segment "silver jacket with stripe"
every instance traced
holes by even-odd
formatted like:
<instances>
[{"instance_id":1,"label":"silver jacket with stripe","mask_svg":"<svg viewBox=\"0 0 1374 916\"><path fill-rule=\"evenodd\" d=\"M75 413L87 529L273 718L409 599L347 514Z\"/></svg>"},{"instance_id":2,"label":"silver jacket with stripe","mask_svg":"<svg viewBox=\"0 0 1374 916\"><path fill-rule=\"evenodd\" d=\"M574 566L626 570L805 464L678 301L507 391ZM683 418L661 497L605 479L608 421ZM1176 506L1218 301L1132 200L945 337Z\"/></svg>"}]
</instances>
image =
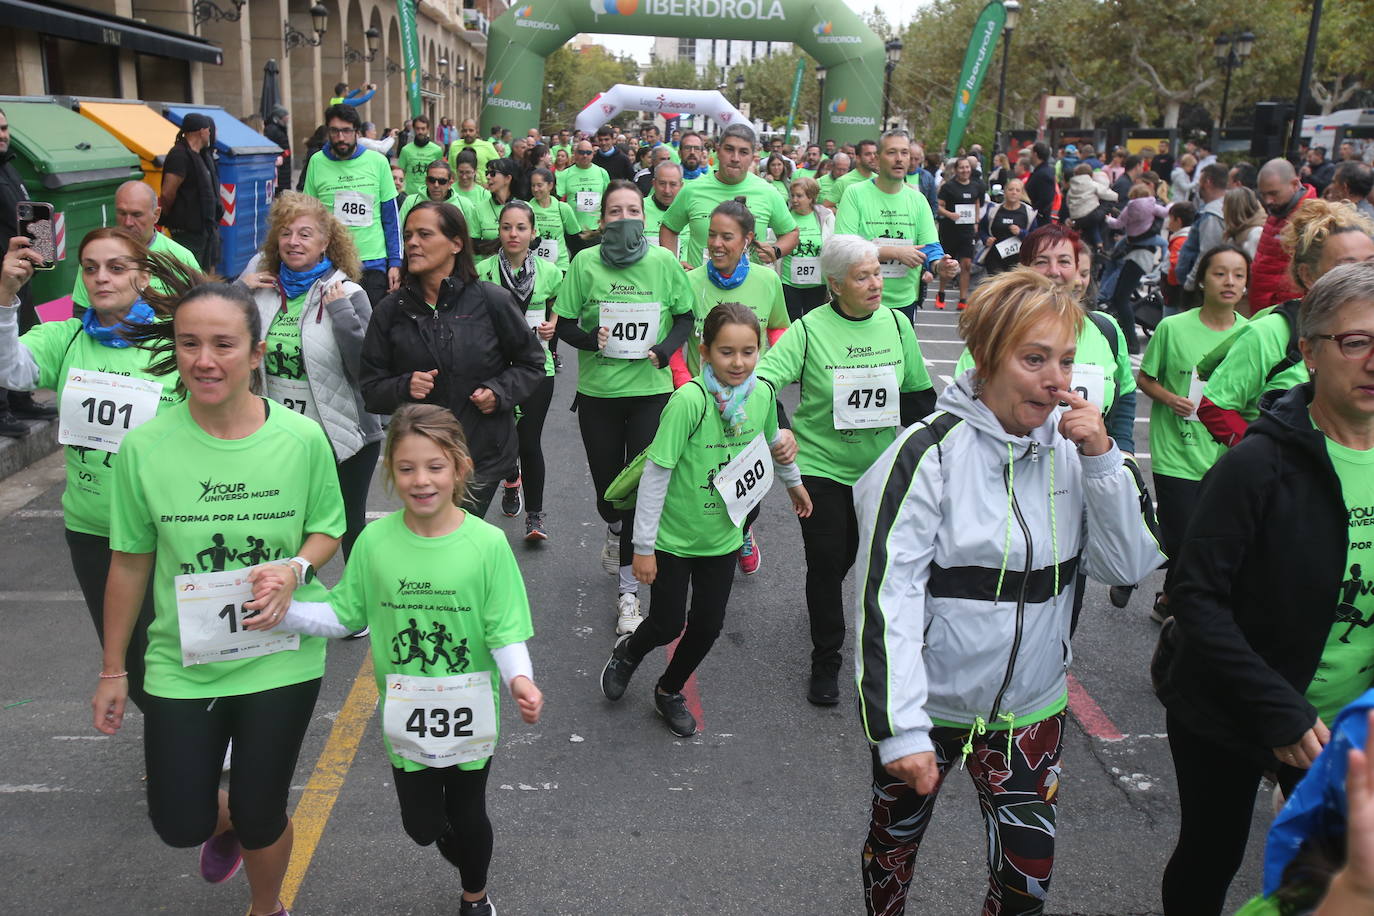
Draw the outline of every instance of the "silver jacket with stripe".
<instances>
[{"instance_id":1,"label":"silver jacket with stripe","mask_svg":"<svg viewBox=\"0 0 1374 916\"><path fill-rule=\"evenodd\" d=\"M884 763L931 748L931 721L997 727L1027 724L1063 700L1071 655L1070 628L1078 572L1108 584L1133 585L1166 559L1149 523L1148 501L1116 446L1101 456L1084 456L1058 432L1059 410L1026 438L1008 434L989 409L972 395L972 369L944 390L932 415L905 431L857 482L853 490L860 537L856 582L856 676L865 731Z\"/></svg>"}]
</instances>

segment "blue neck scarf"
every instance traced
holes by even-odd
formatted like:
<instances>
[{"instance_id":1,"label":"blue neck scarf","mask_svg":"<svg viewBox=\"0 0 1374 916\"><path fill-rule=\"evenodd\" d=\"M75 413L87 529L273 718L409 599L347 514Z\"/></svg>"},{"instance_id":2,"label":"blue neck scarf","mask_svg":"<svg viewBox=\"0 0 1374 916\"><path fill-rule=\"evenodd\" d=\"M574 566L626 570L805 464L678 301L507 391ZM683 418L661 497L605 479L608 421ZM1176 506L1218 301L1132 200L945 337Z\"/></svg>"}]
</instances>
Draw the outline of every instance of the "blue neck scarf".
<instances>
[{"instance_id":1,"label":"blue neck scarf","mask_svg":"<svg viewBox=\"0 0 1374 916\"><path fill-rule=\"evenodd\" d=\"M684 181L698 178L708 173L709 169L709 164L704 164L694 169L683 168L683 177Z\"/></svg>"},{"instance_id":2,"label":"blue neck scarf","mask_svg":"<svg viewBox=\"0 0 1374 916\"><path fill-rule=\"evenodd\" d=\"M119 333L122 323L133 324L144 324L151 323L155 316L154 309L140 298L132 307L121 323L108 327L101 325L96 310L90 307L84 312L81 320L84 331L103 346L118 349L128 348L132 343Z\"/></svg>"},{"instance_id":3,"label":"blue neck scarf","mask_svg":"<svg viewBox=\"0 0 1374 916\"><path fill-rule=\"evenodd\" d=\"M306 271L300 272L293 270L282 262L279 269L279 279L282 288L288 298L294 298L308 292L317 281L334 270L334 266L328 256L324 256L316 266Z\"/></svg>"},{"instance_id":4,"label":"blue neck scarf","mask_svg":"<svg viewBox=\"0 0 1374 916\"><path fill-rule=\"evenodd\" d=\"M740 286L747 279L750 263L746 253L742 253L740 261L729 278L722 276L709 259L706 264L707 274L713 285L722 290L732 290Z\"/></svg>"},{"instance_id":5,"label":"blue neck scarf","mask_svg":"<svg viewBox=\"0 0 1374 916\"><path fill-rule=\"evenodd\" d=\"M721 414L727 434L735 434L747 419L746 410L747 402L754 389L757 379L757 375L752 372L743 383L732 387L724 385L718 380L710 364L706 362L703 367L702 379L707 391L712 395Z\"/></svg>"}]
</instances>

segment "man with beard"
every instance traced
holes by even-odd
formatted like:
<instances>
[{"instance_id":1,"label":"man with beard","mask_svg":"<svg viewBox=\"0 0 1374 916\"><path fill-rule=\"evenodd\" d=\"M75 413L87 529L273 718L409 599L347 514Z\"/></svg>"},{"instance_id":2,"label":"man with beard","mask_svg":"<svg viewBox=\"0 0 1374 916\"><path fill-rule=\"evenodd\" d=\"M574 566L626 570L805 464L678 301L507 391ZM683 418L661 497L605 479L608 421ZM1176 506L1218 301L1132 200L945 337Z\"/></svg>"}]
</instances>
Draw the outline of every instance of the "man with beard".
<instances>
[{"instance_id":1,"label":"man with beard","mask_svg":"<svg viewBox=\"0 0 1374 916\"><path fill-rule=\"evenodd\" d=\"M707 161L704 139L701 134L689 131L681 135L679 146L680 161L683 169L682 181L687 182L701 177L709 173L709 165Z\"/></svg>"},{"instance_id":2,"label":"man with beard","mask_svg":"<svg viewBox=\"0 0 1374 916\"><path fill-rule=\"evenodd\" d=\"M218 231L219 184L216 164L210 149L213 122L208 116L192 112L184 118L174 146L165 157L159 204L162 212L161 224L169 229L173 240L191 251L199 263L208 269L213 269L218 262L220 246Z\"/></svg>"},{"instance_id":3,"label":"man with beard","mask_svg":"<svg viewBox=\"0 0 1374 916\"><path fill-rule=\"evenodd\" d=\"M325 111L328 144L311 161L303 193L320 200L353 235L364 271L360 283L374 306L390 291L396 289L400 283L401 248L396 208L392 202L397 195L386 156L358 145L362 122L354 107L334 104Z\"/></svg>"},{"instance_id":4,"label":"man with beard","mask_svg":"<svg viewBox=\"0 0 1374 916\"><path fill-rule=\"evenodd\" d=\"M1260 169L1258 180L1259 197L1269 215L1264 224L1250 274L1249 299L1251 312L1301 296L1301 292L1293 287L1288 277L1289 256L1282 249L1279 236L1291 212L1303 201L1317 196L1314 188L1301 182L1292 164L1285 159L1275 157Z\"/></svg>"},{"instance_id":5,"label":"man with beard","mask_svg":"<svg viewBox=\"0 0 1374 916\"><path fill-rule=\"evenodd\" d=\"M476 122L471 119L464 119L460 125L458 139L450 145L448 156L450 163L456 171L458 163L457 156L465 150L471 149L476 157L476 169L477 181L485 186L486 163L500 157L491 141L479 139Z\"/></svg>"},{"instance_id":6,"label":"man with beard","mask_svg":"<svg viewBox=\"0 0 1374 916\"><path fill-rule=\"evenodd\" d=\"M593 158L593 164L606 171L610 179L633 180L635 169L633 163L616 145L616 133L609 125L603 125L595 134L597 150Z\"/></svg>"},{"instance_id":7,"label":"man with beard","mask_svg":"<svg viewBox=\"0 0 1374 916\"><path fill-rule=\"evenodd\" d=\"M683 187L682 174L683 170L681 165L666 159L662 159L656 163L652 175L651 193L646 195L643 206L646 238L651 245L659 245L659 230L664 216Z\"/></svg>"},{"instance_id":8,"label":"man with beard","mask_svg":"<svg viewBox=\"0 0 1374 916\"><path fill-rule=\"evenodd\" d=\"M431 124L427 116L421 115L413 118L413 139L400 149L396 162L405 170L405 194L410 195L418 195L425 190L425 176L429 164L443 155L441 146L430 138Z\"/></svg>"},{"instance_id":9,"label":"man with beard","mask_svg":"<svg viewBox=\"0 0 1374 916\"><path fill-rule=\"evenodd\" d=\"M810 144L806 148L801 162L793 173L793 179L804 177L815 178L821 161L821 150L817 144Z\"/></svg>"},{"instance_id":10,"label":"man with beard","mask_svg":"<svg viewBox=\"0 0 1374 916\"><path fill-rule=\"evenodd\" d=\"M853 162L853 169L841 179L837 179L832 187L830 197L824 198L822 202L833 210L838 207L848 187L862 181L868 181L876 175L877 167L877 143L873 140L861 140L856 147L856 157Z\"/></svg>"},{"instance_id":11,"label":"man with beard","mask_svg":"<svg viewBox=\"0 0 1374 916\"><path fill-rule=\"evenodd\" d=\"M751 127L735 122L724 129L718 144L719 163L715 172L684 187L664 217L659 231L661 245L671 251L678 250L680 234L685 231L691 233L680 259L689 269L703 266L711 213L722 201L743 197L758 226L755 246L747 253L753 263L772 264L791 252L798 242L798 233L794 217L788 209L786 200L766 181L750 171L755 152L756 135ZM777 241L769 245L764 240L764 229L772 229Z\"/></svg>"}]
</instances>

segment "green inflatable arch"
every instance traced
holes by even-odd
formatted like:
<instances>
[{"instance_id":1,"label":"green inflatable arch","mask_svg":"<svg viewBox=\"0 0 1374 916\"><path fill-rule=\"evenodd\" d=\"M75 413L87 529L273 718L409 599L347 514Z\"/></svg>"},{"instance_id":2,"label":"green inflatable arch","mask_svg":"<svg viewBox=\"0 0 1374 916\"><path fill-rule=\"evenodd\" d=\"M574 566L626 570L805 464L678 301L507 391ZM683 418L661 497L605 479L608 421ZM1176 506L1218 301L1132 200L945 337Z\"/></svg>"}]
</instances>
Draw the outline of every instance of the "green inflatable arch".
<instances>
[{"instance_id":1,"label":"green inflatable arch","mask_svg":"<svg viewBox=\"0 0 1374 916\"><path fill-rule=\"evenodd\" d=\"M821 136L849 143L878 134L885 54L882 42L842 0L530 0L512 7L493 22L489 32L481 130L485 136L493 123L510 128L517 135L539 126L545 58L577 33L586 32L743 40L792 41L827 69Z\"/></svg>"}]
</instances>

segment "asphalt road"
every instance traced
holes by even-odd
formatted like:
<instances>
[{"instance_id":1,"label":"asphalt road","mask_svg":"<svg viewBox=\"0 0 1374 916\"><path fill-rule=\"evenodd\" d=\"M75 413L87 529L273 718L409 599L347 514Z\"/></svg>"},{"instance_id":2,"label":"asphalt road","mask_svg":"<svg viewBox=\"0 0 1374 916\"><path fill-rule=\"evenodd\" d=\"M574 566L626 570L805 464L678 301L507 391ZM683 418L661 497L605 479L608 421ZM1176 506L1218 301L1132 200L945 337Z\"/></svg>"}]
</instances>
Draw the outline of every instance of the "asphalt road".
<instances>
[{"instance_id":1,"label":"asphalt road","mask_svg":"<svg viewBox=\"0 0 1374 916\"><path fill-rule=\"evenodd\" d=\"M600 696L597 679L613 639L615 584L597 562L603 536L573 415L567 411L575 385L575 360L568 359L543 438L550 471L547 545L526 549L521 519L490 518L510 533L529 589L537 631L531 650L548 708L535 728L506 715L488 794L497 843L489 887L503 914L862 914L859 856L867 820L869 760L847 682L840 707L819 710L803 700L808 654L799 529L782 491L769 495L757 528L764 560L756 577L737 577L724 633L694 680L704 714L703 729L689 741L674 738L653 713L650 694L660 658L648 659L622 702L613 706ZM134 713L116 738L101 737L90 725L89 700L101 658L69 564L60 518L61 472L57 457L0 484L0 868L3 911L99 916L152 913L242 914L248 893L242 875L223 886L208 886L198 875L195 851L163 847L145 817L140 717ZM1177 803L1161 708L1151 693L1146 666L1158 631L1147 615L1157 573L1123 612L1108 605L1105 586L1090 584L1071 669L1077 682L1064 756L1056 866L1048 913L1133 914L1159 912L1159 877L1175 838ZM331 645L328 670L293 788L299 836L288 887L296 915L457 914L457 873L431 848L418 848L402 833L373 701L365 686L345 705L367 655L365 643ZM985 832L970 781L957 777L948 784L918 861L909 913L978 913L985 884ZM959 354L954 312L925 310L915 324L938 388L944 386ZM1257 890L1269 802L1262 790L1246 862L1232 890L1230 912ZM1137 448L1148 466L1148 400L1141 397ZM385 513L397 505L376 485L369 509Z\"/></svg>"}]
</instances>

